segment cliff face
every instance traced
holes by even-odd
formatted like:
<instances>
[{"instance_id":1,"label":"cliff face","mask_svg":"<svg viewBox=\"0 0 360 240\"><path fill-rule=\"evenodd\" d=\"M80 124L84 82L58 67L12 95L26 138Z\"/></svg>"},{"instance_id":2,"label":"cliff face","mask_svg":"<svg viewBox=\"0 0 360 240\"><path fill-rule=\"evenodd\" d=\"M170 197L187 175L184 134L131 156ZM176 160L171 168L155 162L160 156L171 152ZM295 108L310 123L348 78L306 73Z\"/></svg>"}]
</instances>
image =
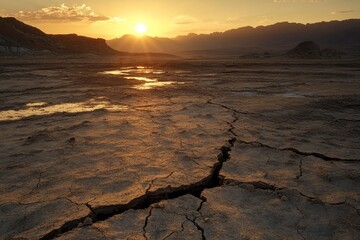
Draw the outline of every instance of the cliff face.
<instances>
[{"instance_id":1,"label":"cliff face","mask_svg":"<svg viewBox=\"0 0 360 240\"><path fill-rule=\"evenodd\" d=\"M104 39L97 39L79 36L75 34L61 35L49 35L36 28L19 21L14 18L4 18L0 17L0 53L5 54L19 54L31 51L47 51L62 54L77 54L82 53L89 54L104 55L117 54L118 52L109 47L106 43Z\"/></svg>"}]
</instances>

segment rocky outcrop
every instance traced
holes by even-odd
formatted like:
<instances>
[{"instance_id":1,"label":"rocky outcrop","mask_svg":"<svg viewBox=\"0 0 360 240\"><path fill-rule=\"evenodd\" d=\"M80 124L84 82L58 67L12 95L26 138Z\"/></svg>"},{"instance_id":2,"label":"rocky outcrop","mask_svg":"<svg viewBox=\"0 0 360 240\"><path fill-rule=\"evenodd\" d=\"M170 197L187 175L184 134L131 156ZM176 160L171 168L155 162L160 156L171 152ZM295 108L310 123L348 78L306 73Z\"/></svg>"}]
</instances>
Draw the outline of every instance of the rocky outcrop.
<instances>
[{"instance_id":1,"label":"rocky outcrop","mask_svg":"<svg viewBox=\"0 0 360 240\"><path fill-rule=\"evenodd\" d=\"M327 49L321 50L321 49L317 44L312 41L305 41L303 42L302 42L294 48L287 52L287 56L294 58L312 59L321 58L334 58L339 57L343 54L333 49Z\"/></svg>"}]
</instances>

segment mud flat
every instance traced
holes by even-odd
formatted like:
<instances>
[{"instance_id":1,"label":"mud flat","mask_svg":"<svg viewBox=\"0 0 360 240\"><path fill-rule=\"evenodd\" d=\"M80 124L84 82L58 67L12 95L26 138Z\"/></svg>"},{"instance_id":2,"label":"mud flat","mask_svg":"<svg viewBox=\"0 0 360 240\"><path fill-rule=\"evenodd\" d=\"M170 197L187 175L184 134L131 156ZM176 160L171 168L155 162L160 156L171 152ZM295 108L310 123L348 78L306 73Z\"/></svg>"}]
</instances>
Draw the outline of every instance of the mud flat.
<instances>
[{"instance_id":1,"label":"mud flat","mask_svg":"<svg viewBox=\"0 0 360 240\"><path fill-rule=\"evenodd\" d=\"M360 93L360 61L355 59L321 61L301 60L174 60L142 61L138 60L87 57L83 59L68 58L40 59L0 58L0 201L0 239L356 239L360 234Z\"/></svg>"}]
</instances>

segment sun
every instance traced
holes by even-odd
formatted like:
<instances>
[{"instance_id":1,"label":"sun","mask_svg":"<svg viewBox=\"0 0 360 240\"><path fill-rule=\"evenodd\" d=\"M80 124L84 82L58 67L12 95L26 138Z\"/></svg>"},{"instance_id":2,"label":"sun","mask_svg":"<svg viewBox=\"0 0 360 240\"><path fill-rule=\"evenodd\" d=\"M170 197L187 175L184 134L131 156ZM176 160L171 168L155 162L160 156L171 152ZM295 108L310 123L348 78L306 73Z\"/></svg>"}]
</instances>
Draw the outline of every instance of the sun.
<instances>
[{"instance_id":1,"label":"sun","mask_svg":"<svg viewBox=\"0 0 360 240\"><path fill-rule=\"evenodd\" d=\"M144 35L147 31L147 27L146 25L142 23L137 23L139 24L136 24L135 28L135 32L139 35Z\"/></svg>"}]
</instances>

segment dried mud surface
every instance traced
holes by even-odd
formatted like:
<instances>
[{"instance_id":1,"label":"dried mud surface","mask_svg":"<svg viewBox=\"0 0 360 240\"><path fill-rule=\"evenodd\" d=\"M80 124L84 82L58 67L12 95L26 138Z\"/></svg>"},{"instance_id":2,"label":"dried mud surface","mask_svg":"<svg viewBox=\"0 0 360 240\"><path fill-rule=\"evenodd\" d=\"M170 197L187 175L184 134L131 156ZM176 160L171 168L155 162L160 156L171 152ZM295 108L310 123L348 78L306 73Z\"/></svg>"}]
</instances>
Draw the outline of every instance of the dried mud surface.
<instances>
[{"instance_id":1,"label":"dried mud surface","mask_svg":"<svg viewBox=\"0 0 360 240\"><path fill-rule=\"evenodd\" d=\"M50 59L0 58L0 239L332 239L357 239L360 234L360 94L360 62L356 60L319 61L221 60L144 60L101 58L54 58Z\"/></svg>"}]
</instances>

